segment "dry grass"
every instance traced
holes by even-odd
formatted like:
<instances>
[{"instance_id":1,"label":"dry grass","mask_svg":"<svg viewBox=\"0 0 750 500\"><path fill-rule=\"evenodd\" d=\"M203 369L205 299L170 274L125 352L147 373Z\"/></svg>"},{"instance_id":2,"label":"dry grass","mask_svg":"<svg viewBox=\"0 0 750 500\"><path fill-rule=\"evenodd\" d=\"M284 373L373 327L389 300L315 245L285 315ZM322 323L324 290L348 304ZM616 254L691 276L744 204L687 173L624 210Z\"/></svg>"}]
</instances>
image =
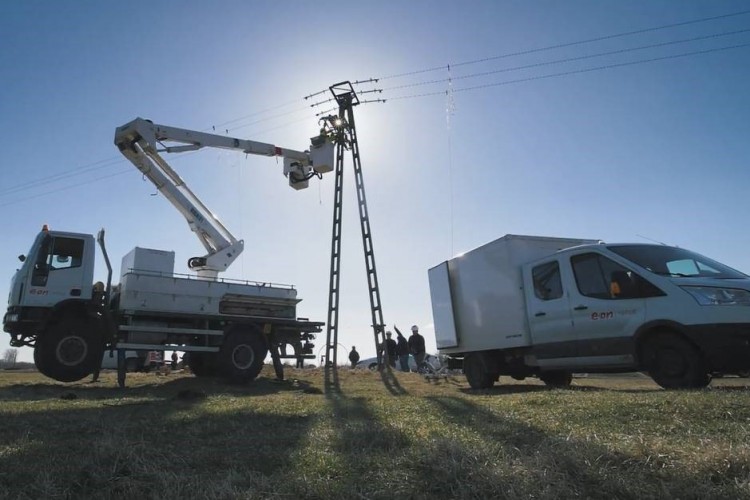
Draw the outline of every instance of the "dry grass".
<instances>
[{"instance_id":1,"label":"dry grass","mask_svg":"<svg viewBox=\"0 0 750 500\"><path fill-rule=\"evenodd\" d=\"M35 373L0 373L0 497L13 498L422 498L750 498L750 380L723 378L707 390L666 392L643 377L592 377L576 379L572 390L549 390L536 381L520 382L502 378L500 386L488 391L471 391L462 377L430 382L418 375L397 373L382 377L377 372L341 370L327 385L322 370L288 370L288 382L276 382L268 370L252 385L240 387L178 374L163 376L141 374L129 377L129 389L116 390L113 373L104 373L99 383L58 384Z\"/></svg>"}]
</instances>

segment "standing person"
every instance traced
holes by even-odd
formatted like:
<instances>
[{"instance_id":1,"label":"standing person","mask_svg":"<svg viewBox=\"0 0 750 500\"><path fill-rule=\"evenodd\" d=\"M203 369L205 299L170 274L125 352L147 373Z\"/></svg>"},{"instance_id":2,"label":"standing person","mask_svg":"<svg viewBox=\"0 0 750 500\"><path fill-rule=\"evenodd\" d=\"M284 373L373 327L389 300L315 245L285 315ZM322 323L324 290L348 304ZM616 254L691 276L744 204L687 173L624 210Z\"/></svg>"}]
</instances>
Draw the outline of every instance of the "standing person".
<instances>
[{"instance_id":1,"label":"standing person","mask_svg":"<svg viewBox=\"0 0 750 500\"><path fill-rule=\"evenodd\" d=\"M359 361L360 360L360 356L356 349L353 345L352 349L349 354L349 359L351 363L351 368L354 369Z\"/></svg>"},{"instance_id":2,"label":"standing person","mask_svg":"<svg viewBox=\"0 0 750 500\"><path fill-rule=\"evenodd\" d=\"M409 360L409 348L407 339L405 338L395 325L394 325L397 335L397 349L396 349L399 361L401 371L406 372L410 371L408 362Z\"/></svg>"},{"instance_id":3,"label":"standing person","mask_svg":"<svg viewBox=\"0 0 750 500\"><path fill-rule=\"evenodd\" d=\"M178 361L178 355L176 351L173 351L171 357L171 368L172 370L176 370L177 369Z\"/></svg>"},{"instance_id":4,"label":"standing person","mask_svg":"<svg viewBox=\"0 0 750 500\"><path fill-rule=\"evenodd\" d=\"M409 349L413 356L414 356L417 367L418 370L420 366L424 361L426 354L424 338L418 333L418 326L414 324L411 328L412 333L408 341Z\"/></svg>"},{"instance_id":5,"label":"standing person","mask_svg":"<svg viewBox=\"0 0 750 500\"><path fill-rule=\"evenodd\" d=\"M386 333L386 349L388 361L389 365L393 368L397 367L396 366L397 350L397 345L396 341L392 339L392 332L388 331Z\"/></svg>"}]
</instances>

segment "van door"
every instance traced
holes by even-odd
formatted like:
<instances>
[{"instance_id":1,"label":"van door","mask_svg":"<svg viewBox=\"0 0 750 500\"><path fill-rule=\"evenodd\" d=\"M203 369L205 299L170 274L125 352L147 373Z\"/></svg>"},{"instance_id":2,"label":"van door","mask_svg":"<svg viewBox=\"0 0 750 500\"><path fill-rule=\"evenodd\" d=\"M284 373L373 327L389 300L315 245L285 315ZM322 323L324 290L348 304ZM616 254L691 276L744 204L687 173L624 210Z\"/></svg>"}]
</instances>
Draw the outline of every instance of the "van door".
<instances>
[{"instance_id":1,"label":"van door","mask_svg":"<svg viewBox=\"0 0 750 500\"><path fill-rule=\"evenodd\" d=\"M532 343L539 366L547 368L566 366L569 361L577 356L576 347L577 339L572 319L570 304L566 287L563 283L570 283L561 276L561 262L556 258L550 258L523 266L523 277L526 296L527 314Z\"/></svg>"},{"instance_id":2,"label":"van door","mask_svg":"<svg viewBox=\"0 0 750 500\"><path fill-rule=\"evenodd\" d=\"M635 363L635 353L633 336L639 326L643 324L646 314L647 298L665 295L661 290L630 269L599 253L593 252L586 252L570 256L567 263L572 271L573 279L570 293L571 313L578 343L577 348L582 366L615 368L622 367L632 367Z\"/></svg>"}]
</instances>

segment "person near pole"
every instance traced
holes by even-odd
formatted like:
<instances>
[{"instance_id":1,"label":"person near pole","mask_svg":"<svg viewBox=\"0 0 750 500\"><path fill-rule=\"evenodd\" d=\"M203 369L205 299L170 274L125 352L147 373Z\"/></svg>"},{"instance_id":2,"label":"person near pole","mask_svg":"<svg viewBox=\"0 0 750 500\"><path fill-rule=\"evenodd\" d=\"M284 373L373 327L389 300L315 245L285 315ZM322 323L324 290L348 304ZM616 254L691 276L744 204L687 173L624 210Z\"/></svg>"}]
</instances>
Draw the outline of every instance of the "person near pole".
<instances>
[{"instance_id":1,"label":"person near pole","mask_svg":"<svg viewBox=\"0 0 750 500\"><path fill-rule=\"evenodd\" d=\"M419 334L417 325L413 325L411 328L412 333L408 341L409 350L414 357L418 369L424 361L426 356L425 342L423 337Z\"/></svg>"},{"instance_id":2,"label":"person near pole","mask_svg":"<svg viewBox=\"0 0 750 500\"><path fill-rule=\"evenodd\" d=\"M397 346L396 350L399 361L401 371L406 372L410 372L409 365L409 347L407 339L406 339L394 324L394 328L397 334Z\"/></svg>"},{"instance_id":3,"label":"person near pole","mask_svg":"<svg viewBox=\"0 0 750 500\"><path fill-rule=\"evenodd\" d=\"M359 361L360 360L360 356L356 349L353 345L352 349L349 354L349 359L351 363L351 368L354 369Z\"/></svg>"},{"instance_id":4,"label":"person near pole","mask_svg":"<svg viewBox=\"0 0 750 500\"><path fill-rule=\"evenodd\" d=\"M386 351L389 365L393 368L397 367L396 366L397 352L397 341L393 340L391 331L387 331L385 345L386 343Z\"/></svg>"}]
</instances>

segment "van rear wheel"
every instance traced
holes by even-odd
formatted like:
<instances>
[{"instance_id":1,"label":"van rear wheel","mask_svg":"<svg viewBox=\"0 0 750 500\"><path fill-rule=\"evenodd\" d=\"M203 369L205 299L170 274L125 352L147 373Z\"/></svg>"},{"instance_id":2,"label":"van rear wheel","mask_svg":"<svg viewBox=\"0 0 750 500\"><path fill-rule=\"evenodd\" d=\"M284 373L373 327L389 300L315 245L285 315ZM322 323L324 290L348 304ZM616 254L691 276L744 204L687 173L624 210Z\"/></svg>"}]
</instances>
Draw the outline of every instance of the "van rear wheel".
<instances>
[{"instance_id":1,"label":"van rear wheel","mask_svg":"<svg viewBox=\"0 0 750 500\"><path fill-rule=\"evenodd\" d=\"M469 384L474 389L484 389L491 388L497 379L497 372L491 368L494 366L493 360L487 355L481 352L474 352L466 355L463 364L463 370Z\"/></svg>"},{"instance_id":2,"label":"van rear wheel","mask_svg":"<svg viewBox=\"0 0 750 500\"><path fill-rule=\"evenodd\" d=\"M559 370L554 370L552 371L542 372L539 376L540 380L550 387L563 388L570 387L572 380L572 375L570 372Z\"/></svg>"},{"instance_id":3,"label":"van rear wheel","mask_svg":"<svg viewBox=\"0 0 750 500\"><path fill-rule=\"evenodd\" d=\"M693 389L706 387L710 382L711 378L703 358L698 350L683 338L676 334L667 332L657 334L648 340L643 348L643 363L649 374L656 383L666 389Z\"/></svg>"}]
</instances>

